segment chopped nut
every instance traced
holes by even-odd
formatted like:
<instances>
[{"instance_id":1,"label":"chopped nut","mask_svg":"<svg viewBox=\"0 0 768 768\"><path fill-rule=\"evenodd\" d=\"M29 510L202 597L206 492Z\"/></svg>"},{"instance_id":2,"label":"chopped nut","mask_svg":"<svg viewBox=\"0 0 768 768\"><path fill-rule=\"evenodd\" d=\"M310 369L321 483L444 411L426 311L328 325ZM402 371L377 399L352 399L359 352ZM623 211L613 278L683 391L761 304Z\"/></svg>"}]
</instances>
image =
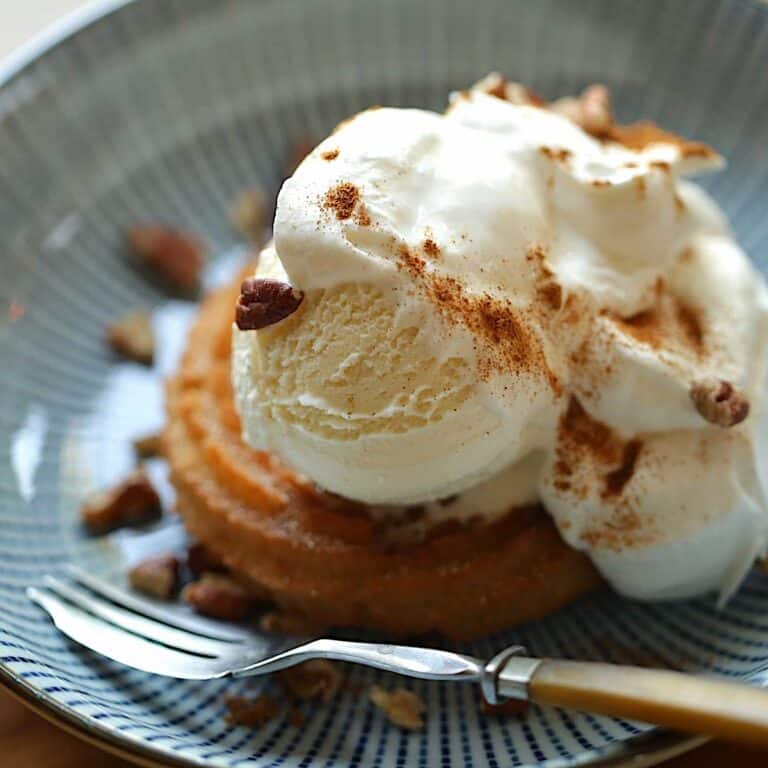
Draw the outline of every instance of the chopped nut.
<instances>
[{"instance_id":1,"label":"chopped nut","mask_svg":"<svg viewBox=\"0 0 768 768\"><path fill-rule=\"evenodd\" d=\"M115 486L109 489L95 493L84 501L80 510L81 520L91 534L104 534L120 527L140 525L158 519L162 513L161 500L146 474L141 470L136 470Z\"/></svg>"},{"instance_id":2,"label":"chopped nut","mask_svg":"<svg viewBox=\"0 0 768 768\"><path fill-rule=\"evenodd\" d=\"M230 211L230 220L235 230L241 234L248 242L258 245L264 240L267 200L265 192L260 187L252 187L242 191L233 204Z\"/></svg>"},{"instance_id":3,"label":"chopped nut","mask_svg":"<svg viewBox=\"0 0 768 768\"><path fill-rule=\"evenodd\" d=\"M543 100L536 93L520 83L508 81L498 72L491 72L473 85L470 90L477 90L518 105L528 105L539 106L543 104Z\"/></svg>"},{"instance_id":4,"label":"chopped nut","mask_svg":"<svg viewBox=\"0 0 768 768\"><path fill-rule=\"evenodd\" d=\"M181 598L195 609L198 613L222 620L235 621L244 619L253 608L255 601L241 585L229 576L215 573L204 573L200 579L189 584L182 590Z\"/></svg>"},{"instance_id":5,"label":"chopped nut","mask_svg":"<svg viewBox=\"0 0 768 768\"><path fill-rule=\"evenodd\" d=\"M178 587L179 573L179 560L174 554L165 554L148 558L132 568L128 575L129 581L133 589L161 600L168 600L174 595Z\"/></svg>"},{"instance_id":6,"label":"chopped nut","mask_svg":"<svg viewBox=\"0 0 768 768\"><path fill-rule=\"evenodd\" d=\"M604 85L594 84L585 89L579 97L567 97L559 99L549 105L549 109L571 120L587 132L597 137L603 137L608 133L614 122L610 99L610 93Z\"/></svg>"},{"instance_id":7,"label":"chopped nut","mask_svg":"<svg viewBox=\"0 0 768 768\"><path fill-rule=\"evenodd\" d=\"M398 688L393 691L387 691L377 686L373 686L370 690L370 699L381 710L392 723L406 729L415 730L423 727L423 715L425 707L421 698L410 690L403 688Z\"/></svg>"},{"instance_id":8,"label":"chopped nut","mask_svg":"<svg viewBox=\"0 0 768 768\"><path fill-rule=\"evenodd\" d=\"M225 703L228 710L227 722L231 725L254 727L261 727L276 716L279 708L276 702L270 696L262 695L253 700L243 697L231 697L226 699Z\"/></svg>"},{"instance_id":9,"label":"chopped nut","mask_svg":"<svg viewBox=\"0 0 768 768\"><path fill-rule=\"evenodd\" d=\"M298 308L304 297L303 292L295 291L292 286L281 281L269 278L248 278L241 284L241 294L236 307L236 322L239 329L244 330L257 330L279 322L294 313Z\"/></svg>"},{"instance_id":10,"label":"chopped nut","mask_svg":"<svg viewBox=\"0 0 768 768\"><path fill-rule=\"evenodd\" d=\"M187 566L190 571L194 576L198 577L206 573L225 572L228 570L225 564L221 558L202 543L194 543L188 547L186 560Z\"/></svg>"},{"instance_id":11,"label":"chopped nut","mask_svg":"<svg viewBox=\"0 0 768 768\"><path fill-rule=\"evenodd\" d=\"M197 238L189 234L161 225L138 226L128 231L128 241L134 256L140 264L148 268L167 289L175 293L188 294L194 293L199 289L200 279L203 263L203 247Z\"/></svg>"},{"instance_id":12,"label":"chopped nut","mask_svg":"<svg viewBox=\"0 0 768 768\"><path fill-rule=\"evenodd\" d=\"M281 611L269 611L260 617L259 626L261 631L279 634L306 636L319 635L323 633L326 627L311 621L300 615Z\"/></svg>"},{"instance_id":13,"label":"chopped nut","mask_svg":"<svg viewBox=\"0 0 768 768\"><path fill-rule=\"evenodd\" d=\"M155 340L151 322L151 314L143 310L137 310L124 315L107 328L107 342L115 352L125 358L147 365L152 365L154 359L155 345Z\"/></svg>"},{"instance_id":14,"label":"chopped nut","mask_svg":"<svg viewBox=\"0 0 768 768\"><path fill-rule=\"evenodd\" d=\"M748 415L750 407L749 401L743 393L739 391L728 381L712 378L692 383L690 391L690 396L698 412L705 420L722 427L731 427L743 421Z\"/></svg>"},{"instance_id":15,"label":"chopped nut","mask_svg":"<svg viewBox=\"0 0 768 768\"><path fill-rule=\"evenodd\" d=\"M327 702L337 694L343 682L343 674L338 665L323 659L315 659L284 670L278 673L277 678L290 696L301 701L316 700Z\"/></svg>"},{"instance_id":16,"label":"chopped nut","mask_svg":"<svg viewBox=\"0 0 768 768\"><path fill-rule=\"evenodd\" d=\"M304 159L315 147L315 143L305 138L303 138L296 141L292 147L287 160L284 173L285 177L291 177L299 165Z\"/></svg>"},{"instance_id":17,"label":"chopped nut","mask_svg":"<svg viewBox=\"0 0 768 768\"><path fill-rule=\"evenodd\" d=\"M521 715L527 712L529 707L529 702L515 699L509 699L499 704L493 705L489 703L481 696L480 703L480 710L483 715L490 716L512 716Z\"/></svg>"},{"instance_id":18,"label":"chopped nut","mask_svg":"<svg viewBox=\"0 0 768 768\"><path fill-rule=\"evenodd\" d=\"M163 452L163 438L161 433L152 433L136 439L132 443L134 451L137 457L142 460L161 456Z\"/></svg>"}]
</instances>

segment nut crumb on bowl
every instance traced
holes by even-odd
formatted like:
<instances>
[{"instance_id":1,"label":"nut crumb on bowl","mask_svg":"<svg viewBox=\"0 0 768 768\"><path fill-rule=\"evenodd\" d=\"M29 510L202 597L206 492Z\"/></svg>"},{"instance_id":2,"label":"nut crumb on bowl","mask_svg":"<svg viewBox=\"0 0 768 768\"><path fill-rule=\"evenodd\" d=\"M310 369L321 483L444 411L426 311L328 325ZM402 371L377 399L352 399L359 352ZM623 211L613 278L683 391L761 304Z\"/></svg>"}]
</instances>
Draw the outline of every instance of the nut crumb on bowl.
<instances>
[{"instance_id":1,"label":"nut crumb on bowl","mask_svg":"<svg viewBox=\"0 0 768 768\"><path fill-rule=\"evenodd\" d=\"M263 242L267 224L266 218L267 206L267 195L261 187L251 187L242 191L234 201L230 210L230 220L234 229L248 242L254 245L259 245Z\"/></svg>"},{"instance_id":2,"label":"nut crumb on bowl","mask_svg":"<svg viewBox=\"0 0 768 768\"><path fill-rule=\"evenodd\" d=\"M231 577L227 575L218 573L203 573L201 577L184 587L181 594L182 600L190 605L197 612L203 615L227 621L239 621L245 619L255 608L256 602L246 589Z\"/></svg>"},{"instance_id":3,"label":"nut crumb on bowl","mask_svg":"<svg viewBox=\"0 0 768 768\"><path fill-rule=\"evenodd\" d=\"M159 496L145 472L141 469L137 469L111 488L96 492L85 499L80 508L80 519L89 533L98 535L108 533L118 528L129 526L139 526L159 519L162 514L162 506Z\"/></svg>"},{"instance_id":4,"label":"nut crumb on bowl","mask_svg":"<svg viewBox=\"0 0 768 768\"><path fill-rule=\"evenodd\" d=\"M374 685L369 692L370 700L383 712L390 722L407 730L417 730L423 728L425 706L423 700L412 691L401 687L390 691Z\"/></svg>"},{"instance_id":5,"label":"nut crumb on bowl","mask_svg":"<svg viewBox=\"0 0 768 768\"><path fill-rule=\"evenodd\" d=\"M153 364L155 352L155 341L151 319L151 313L145 310L137 310L124 315L107 327L107 342L114 352L124 358L149 366Z\"/></svg>"},{"instance_id":6,"label":"nut crumb on bowl","mask_svg":"<svg viewBox=\"0 0 768 768\"><path fill-rule=\"evenodd\" d=\"M225 701L227 712L226 720L231 725L251 727L260 727L266 724L277 716L280 708L278 703L271 697L267 695L261 695L256 698L236 697L228 697Z\"/></svg>"},{"instance_id":7,"label":"nut crumb on bowl","mask_svg":"<svg viewBox=\"0 0 768 768\"><path fill-rule=\"evenodd\" d=\"M339 665L324 659L314 659L286 669L276 674L276 678L290 697L302 701L318 700L326 702L333 698L339 691L344 680L343 674Z\"/></svg>"},{"instance_id":8,"label":"nut crumb on bowl","mask_svg":"<svg viewBox=\"0 0 768 768\"><path fill-rule=\"evenodd\" d=\"M197 577L201 576L207 572L225 572L228 570L223 560L208 547L199 542L195 542L188 547L186 555L186 563L187 567L192 574Z\"/></svg>"},{"instance_id":9,"label":"nut crumb on bowl","mask_svg":"<svg viewBox=\"0 0 768 768\"><path fill-rule=\"evenodd\" d=\"M128 243L135 261L144 268L169 291L175 294L190 295L199 291L203 263L204 247L197 237L189 233L162 225L151 224L134 227L127 232Z\"/></svg>"},{"instance_id":10,"label":"nut crumb on bowl","mask_svg":"<svg viewBox=\"0 0 768 768\"><path fill-rule=\"evenodd\" d=\"M159 457L163 455L163 439L161 433L149 433L133 440L132 443L133 449L137 459L142 460Z\"/></svg>"},{"instance_id":11,"label":"nut crumb on bowl","mask_svg":"<svg viewBox=\"0 0 768 768\"><path fill-rule=\"evenodd\" d=\"M172 554L165 554L151 557L142 561L130 569L128 573L128 579L132 588L157 599L168 600L174 596L178 588L180 572L180 564L178 558Z\"/></svg>"}]
</instances>

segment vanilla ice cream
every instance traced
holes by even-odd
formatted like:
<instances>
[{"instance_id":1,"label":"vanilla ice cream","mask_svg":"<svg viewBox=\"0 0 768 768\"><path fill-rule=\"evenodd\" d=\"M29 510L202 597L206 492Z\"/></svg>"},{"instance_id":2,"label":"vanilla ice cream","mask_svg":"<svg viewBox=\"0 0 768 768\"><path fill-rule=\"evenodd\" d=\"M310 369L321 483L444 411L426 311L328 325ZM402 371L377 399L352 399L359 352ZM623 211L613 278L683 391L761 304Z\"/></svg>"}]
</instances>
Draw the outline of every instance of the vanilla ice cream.
<instances>
[{"instance_id":1,"label":"vanilla ice cream","mask_svg":"<svg viewBox=\"0 0 768 768\"><path fill-rule=\"evenodd\" d=\"M233 382L247 442L275 454L328 490L378 507L423 504L435 521L499 516L513 507L543 501L569 545L586 551L617 590L640 597L675 597L734 587L768 540L768 511L757 475L755 439L764 386L768 332L768 290L736 243L714 201L680 176L722 166L722 159L709 149L661 136L637 149L592 137L570 120L545 108L509 102L475 90L456 95L446 115L417 110L376 108L346 121L308 156L280 191L272 241L261 256L256 279L293 287L291 306L274 321L234 331Z\"/></svg>"}]
</instances>

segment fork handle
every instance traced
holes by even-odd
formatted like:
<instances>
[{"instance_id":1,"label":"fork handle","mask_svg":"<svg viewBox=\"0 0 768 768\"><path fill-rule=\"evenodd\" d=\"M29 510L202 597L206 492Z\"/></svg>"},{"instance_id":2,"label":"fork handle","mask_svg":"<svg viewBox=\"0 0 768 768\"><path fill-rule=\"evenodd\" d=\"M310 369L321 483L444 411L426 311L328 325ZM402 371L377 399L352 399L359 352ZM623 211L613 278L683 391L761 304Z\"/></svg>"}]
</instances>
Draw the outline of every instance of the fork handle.
<instances>
[{"instance_id":1,"label":"fork handle","mask_svg":"<svg viewBox=\"0 0 768 768\"><path fill-rule=\"evenodd\" d=\"M552 660L542 660L536 665L532 659L513 657L498 671L496 684L499 696L521 697L521 671L527 671L526 697L537 703L593 712L616 717L645 721L679 730L763 746L768 746L768 691L738 683L669 671L599 663Z\"/></svg>"}]
</instances>

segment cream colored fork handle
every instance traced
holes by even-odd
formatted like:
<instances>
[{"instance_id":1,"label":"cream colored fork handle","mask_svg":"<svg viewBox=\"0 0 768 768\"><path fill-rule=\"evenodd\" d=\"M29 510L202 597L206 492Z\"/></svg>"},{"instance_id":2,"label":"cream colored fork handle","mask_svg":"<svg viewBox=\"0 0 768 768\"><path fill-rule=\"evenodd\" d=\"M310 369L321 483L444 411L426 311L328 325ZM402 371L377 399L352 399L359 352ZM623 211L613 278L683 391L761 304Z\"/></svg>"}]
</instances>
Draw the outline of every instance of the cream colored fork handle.
<instances>
[{"instance_id":1,"label":"cream colored fork handle","mask_svg":"<svg viewBox=\"0 0 768 768\"><path fill-rule=\"evenodd\" d=\"M729 740L768 746L768 691L738 683L668 671L598 663L551 660L543 660L535 670L528 685L529 700L539 703L644 721L669 727L677 730L720 737ZM506 694L503 668L497 681L499 695ZM509 682L509 695L514 683Z\"/></svg>"}]
</instances>

